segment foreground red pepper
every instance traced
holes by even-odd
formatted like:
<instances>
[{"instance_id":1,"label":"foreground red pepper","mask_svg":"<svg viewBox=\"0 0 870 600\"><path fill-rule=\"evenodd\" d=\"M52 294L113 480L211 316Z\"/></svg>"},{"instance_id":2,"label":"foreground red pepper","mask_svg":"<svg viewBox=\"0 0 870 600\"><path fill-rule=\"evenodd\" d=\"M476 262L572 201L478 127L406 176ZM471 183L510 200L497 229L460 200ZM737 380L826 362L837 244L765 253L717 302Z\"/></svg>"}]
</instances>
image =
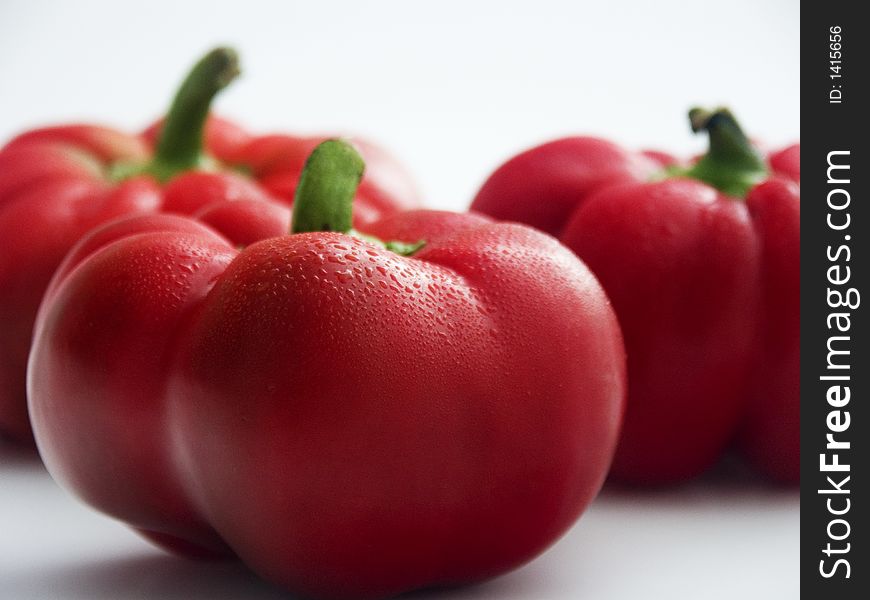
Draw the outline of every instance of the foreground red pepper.
<instances>
[{"instance_id":1,"label":"foreground red pepper","mask_svg":"<svg viewBox=\"0 0 870 600\"><path fill-rule=\"evenodd\" d=\"M305 157L322 138L271 135L254 137L229 122L214 118L205 123L212 98L239 73L235 52L217 48L196 65L178 92L161 133L153 126L143 137L96 126L74 125L37 129L18 136L0 150L0 235L4 248L0 256L0 432L25 442L31 435L27 418L24 380L34 318L47 283L64 255L79 238L95 226L126 214L157 211L202 216L209 222L217 209L224 233L233 236L232 241L243 244L281 233L267 228L262 221L226 216L244 209L215 208L227 201L277 200L289 203ZM371 167L358 193L356 220L358 226L390 213L416 205L416 195L403 170L381 150L364 142L358 142ZM203 130L207 141L203 152Z\"/></svg>"},{"instance_id":2,"label":"foreground red pepper","mask_svg":"<svg viewBox=\"0 0 870 600\"><path fill-rule=\"evenodd\" d=\"M328 140L314 151L300 181L293 217L294 234L258 242L240 251L199 223L167 216L135 218L110 225L84 239L61 267L40 311L29 373L30 410L40 451L53 476L94 506L125 521L159 544L184 553L234 553L265 578L307 595L350 598L381 597L424 586L475 581L505 572L536 556L568 528L596 494L606 474L618 434L625 390L624 353L616 318L596 279L570 251L548 236L518 224L494 224L482 217L429 211L396 214L366 228L389 242L351 234L351 201L362 170L362 160L346 143Z\"/></svg>"},{"instance_id":3,"label":"foreground red pepper","mask_svg":"<svg viewBox=\"0 0 870 600\"><path fill-rule=\"evenodd\" d=\"M692 166L661 168L661 163L595 138L568 138L534 148L508 161L487 180L471 207L486 214L532 224L560 237L597 274L614 305L624 333L628 358L629 394L625 423L613 468L613 477L630 482L665 483L698 474L716 461L736 435L745 454L762 470L780 481L799 480L799 145L794 145L763 160L749 143L731 115L723 109L712 113L696 110L691 115L694 129L710 132L710 151Z\"/></svg>"}]
</instances>

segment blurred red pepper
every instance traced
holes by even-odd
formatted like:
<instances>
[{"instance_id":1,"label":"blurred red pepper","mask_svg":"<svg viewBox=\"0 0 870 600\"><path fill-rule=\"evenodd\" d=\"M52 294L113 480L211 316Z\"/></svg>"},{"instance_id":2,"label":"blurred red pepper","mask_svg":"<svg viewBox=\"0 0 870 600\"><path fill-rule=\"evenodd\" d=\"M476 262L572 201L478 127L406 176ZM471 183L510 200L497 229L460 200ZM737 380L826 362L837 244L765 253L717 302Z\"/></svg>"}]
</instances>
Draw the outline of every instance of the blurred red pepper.
<instances>
[{"instance_id":1,"label":"blurred red pepper","mask_svg":"<svg viewBox=\"0 0 870 600\"><path fill-rule=\"evenodd\" d=\"M618 434L625 390L624 353L617 321L600 286L583 264L553 238L519 224L494 224L484 217L428 211L394 214L351 236L351 203L364 164L348 144L329 140L315 149L300 180L293 217L294 234L258 242L240 251L201 224L175 216L136 217L105 226L80 242L58 272L40 311L30 366L31 413L39 449L52 475L94 506L129 523L158 544L186 554L234 553L264 577L303 594L334 598L381 597L432 584L456 584L491 577L530 560L564 533L596 494L606 474Z\"/></svg>"},{"instance_id":2,"label":"blurred red pepper","mask_svg":"<svg viewBox=\"0 0 870 600\"><path fill-rule=\"evenodd\" d=\"M141 137L98 126L74 125L43 128L21 134L0 150L0 234L4 247L0 257L0 432L23 441L31 440L25 401L25 370L35 314L47 282L69 248L90 228L123 215L156 211L194 215L219 220L236 243L243 244L288 231L275 229L275 221L235 218L245 210L215 207L229 201L279 200L290 204L304 158L323 137L253 136L225 120L207 117L212 98L238 74L238 60L233 50L222 48L212 51L195 66L178 91L168 115L165 128L153 126ZM356 220L357 225L417 204L417 196L403 169L384 152L371 144L356 142L372 165L358 192ZM252 212L263 213L270 209L258 207Z\"/></svg>"},{"instance_id":3,"label":"blurred red pepper","mask_svg":"<svg viewBox=\"0 0 870 600\"><path fill-rule=\"evenodd\" d=\"M613 303L623 329L628 357L629 394L625 424L612 471L615 478L630 482L663 483L696 475L717 459L736 436L749 459L772 477L785 481L799 480L799 335L800 145L771 154L766 161L755 151L728 110L708 112L695 109L690 115L694 130L710 133L710 151L689 167L671 164L666 155L632 153L596 138L566 138L528 150L505 163L484 183L471 208L491 216L532 224L556 235L585 261L600 280Z\"/></svg>"}]
</instances>

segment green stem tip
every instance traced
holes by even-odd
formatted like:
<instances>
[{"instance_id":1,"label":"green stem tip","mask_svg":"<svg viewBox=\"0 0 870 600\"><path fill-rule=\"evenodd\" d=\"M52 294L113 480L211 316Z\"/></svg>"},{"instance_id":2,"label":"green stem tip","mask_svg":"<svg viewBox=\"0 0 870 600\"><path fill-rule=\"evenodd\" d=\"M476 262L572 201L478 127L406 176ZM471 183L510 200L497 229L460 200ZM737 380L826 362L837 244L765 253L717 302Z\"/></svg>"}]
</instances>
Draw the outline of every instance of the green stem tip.
<instances>
[{"instance_id":1,"label":"green stem tip","mask_svg":"<svg viewBox=\"0 0 870 600\"><path fill-rule=\"evenodd\" d=\"M232 48L220 47L209 52L193 67L176 94L162 127L154 158L152 162L152 172L160 179L165 181L179 172L199 167L203 161L203 141L205 125L212 102L216 95L238 76L240 72L238 55Z\"/></svg>"},{"instance_id":2,"label":"green stem tip","mask_svg":"<svg viewBox=\"0 0 870 600\"><path fill-rule=\"evenodd\" d=\"M732 113L726 108L711 110L694 108L689 111L689 120L694 133L707 132L709 139L709 150L697 163L680 174L706 182L726 194L741 198L745 197L749 190L767 176L768 170L763 159L746 136Z\"/></svg>"},{"instance_id":3,"label":"green stem tip","mask_svg":"<svg viewBox=\"0 0 870 600\"><path fill-rule=\"evenodd\" d=\"M332 139L320 143L308 157L298 183L294 197L292 221L292 233L320 231L349 232L352 227L352 213L353 199L364 172L365 164L362 158L352 145L345 141L337 139Z\"/></svg>"},{"instance_id":4,"label":"green stem tip","mask_svg":"<svg viewBox=\"0 0 870 600\"><path fill-rule=\"evenodd\" d=\"M201 168L209 168L213 162L204 152L204 131L211 104L216 95L240 74L238 54L232 48L220 47L211 51L196 63L180 86L161 127L153 158L145 164L119 163L111 167L110 178L120 180L139 175L149 175L164 183L183 171Z\"/></svg>"},{"instance_id":5,"label":"green stem tip","mask_svg":"<svg viewBox=\"0 0 870 600\"><path fill-rule=\"evenodd\" d=\"M383 247L397 254L411 256L425 245L424 241L409 243L397 241L384 241L352 229L353 200L365 169L364 160L349 142L338 139L331 139L320 143L308 157L297 185L294 197L291 234L326 231L344 233Z\"/></svg>"}]
</instances>

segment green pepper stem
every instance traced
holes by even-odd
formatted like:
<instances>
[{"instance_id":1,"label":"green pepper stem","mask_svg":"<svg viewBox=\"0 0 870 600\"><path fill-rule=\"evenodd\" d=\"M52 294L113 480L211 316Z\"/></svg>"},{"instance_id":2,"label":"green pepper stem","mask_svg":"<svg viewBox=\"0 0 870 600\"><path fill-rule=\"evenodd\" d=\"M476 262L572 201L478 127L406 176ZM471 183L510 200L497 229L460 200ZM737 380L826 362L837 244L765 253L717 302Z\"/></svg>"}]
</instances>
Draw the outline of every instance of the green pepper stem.
<instances>
[{"instance_id":1,"label":"green pepper stem","mask_svg":"<svg viewBox=\"0 0 870 600\"><path fill-rule=\"evenodd\" d=\"M426 244L423 240L410 243L395 241L385 241L352 229L353 200L365 169L364 160L351 144L338 138L321 142L307 158L297 186L294 198L291 234L326 231L344 233L385 248L401 256L411 256Z\"/></svg>"},{"instance_id":2,"label":"green pepper stem","mask_svg":"<svg viewBox=\"0 0 870 600\"><path fill-rule=\"evenodd\" d=\"M352 217L353 199L364 172L365 164L361 156L348 142L337 139L321 142L308 157L298 183L294 197L292 221L292 233L320 231L329 231L347 233L352 229Z\"/></svg>"},{"instance_id":3,"label":"green pepper stem","mask_svg":"<svg viewBox=\"0 0 870 600\"><path fill-rule=\"evenodd\" d=\"M203 149L204 130L211 104L217 93L227 86L240 72L237 52L230 48L220 47L209 52L194 66L178 90L162 126L154 157L144 171L154 176L161 181L166 181L181 172L199 167L207 162Z\"/></svg>"},{"instance_id":4,"label":"green pepper stem","mask_svg":"<svg viewBox=\"0 0 870 600\"><path fill-rule=\"evenodd\" d=\"M709 150L698 162L686 170L676 173L704 181L728 195L743 198L751 188L767 176L768 170L763 159L745 135L734 116L728 109L720 108L711 111L694 107L688 114L693 132L707 132L709 137Z\"/></svg>"}]
</instances>

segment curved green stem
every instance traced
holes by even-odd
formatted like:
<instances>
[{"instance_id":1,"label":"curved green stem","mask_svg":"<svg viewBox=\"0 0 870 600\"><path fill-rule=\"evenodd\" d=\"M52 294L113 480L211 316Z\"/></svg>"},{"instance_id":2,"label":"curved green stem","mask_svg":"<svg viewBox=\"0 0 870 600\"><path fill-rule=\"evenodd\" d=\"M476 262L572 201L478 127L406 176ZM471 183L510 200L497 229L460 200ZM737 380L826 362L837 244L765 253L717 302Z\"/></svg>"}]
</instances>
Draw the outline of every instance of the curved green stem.
<instances>
[{"instance_id":1,"label":"curved green stem","mask_svg":"<svg viewBox=\"0 0 870 600\"><path fill-rule=\"evenodd\" d=\"M372 236L356 231L352 227L353 200L365 169L364 160L351 144L338 138L321 142L308 157L299 180L294 197L291 234L326 231L344 233L383 247L400 255L410 256L425 245L424 241L409 243L394 241L385 242Z\"/></svg>"},{"instance_id":2,"label":"curved green stem","mask_svg":"<svg viewBox=\"0 0 870 600\"><path fill-rule=\"evenodd\" d=\"M154 157L148 163L135 165L123 164L113 165L111 176L115 179L123 179L136 175L148 174L164 183L181 172L210 166L211 160L205 154L203 148L204 129L213 98L240 74L238 55L232 48L220 47L211 51L196 63L183 82L175 96L161 128Z\"/></svg>"},{"instance_id":3,"label":"curved green stem","mask_svg":"<svg viewBox=\"0 0 870 600\"><path fill-rule=\"evenodd\" d=\"M727 109L721 108L711 111L693 107L689 114L692 129L695 133L706 131L709 137L709 150L699 161L689 168L675 173L704 181L728 195L743 198L752 187L764 179L768 174L768 170L763 159L745 135L731 112Z\"/></svg>"},{"instance_id":4,"label":"curved green stem","mask_svg":"<svg viewBox=\"0 0 870 600\"><path fill-rule=\"evenodd\" d=\"M292 221L292 233L319 231L329 231L347 233L352 229L352 205L355 194L364 172L365 164L358 152L348 143L342 140L332 139L320 143L308 157L298 183L294 197Z\"/></svg>"},{"instance_id":5,"label":"curved green stem","mask_svg":"<svg viewBox=\"0 0 870 600\"><path fill-rule=\"evenodd\" d=\"M237 53L232 48L216 48L210 52L195 65L177 92L162 127L153 162L154 167L158 167L170 175L199 166L203 158L203 137L205 125L212 101L219 91L225 88L240 72Z\"/></svg>"}]
</instances>

